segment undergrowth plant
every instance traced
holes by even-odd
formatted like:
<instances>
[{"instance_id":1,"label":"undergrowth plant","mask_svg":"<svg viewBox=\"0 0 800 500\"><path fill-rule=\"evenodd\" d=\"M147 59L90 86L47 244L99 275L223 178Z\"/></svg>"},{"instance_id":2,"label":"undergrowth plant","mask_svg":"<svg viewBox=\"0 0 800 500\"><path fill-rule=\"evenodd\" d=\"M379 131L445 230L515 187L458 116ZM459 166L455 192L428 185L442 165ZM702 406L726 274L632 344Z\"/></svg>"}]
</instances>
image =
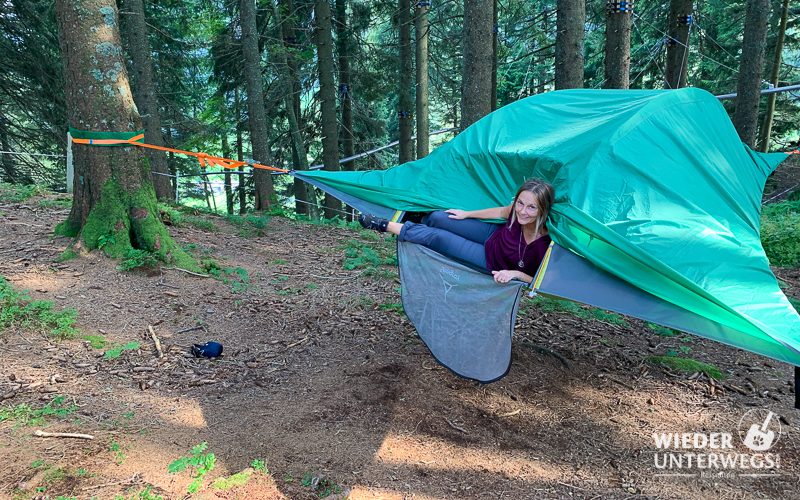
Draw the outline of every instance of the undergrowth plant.
<instances>
[{"instance_id":1,"label":"undergrowth plant","mask_svg":"<svg viewBox=\"0 0 800 500\"><path fill-rule=\"evenodd\" d=\"M531 308L535 308L542 312L557 313L566 313L585 320L595 320L627 328L629 325L622 315L612 312L592 307L584 307L577 303L572 301L546 297L542 295L537 295L533 300L523 304L522 313L527 314Z\"/></svg>"},{"instance_id":2,"label":"undergrowth plant","mask_svg":"<svg viewBox=\"0 0 800 500\"><path fill-rule=\"evenodd\" d=\"M120 357L124 351L130 351L139 349L142 345L137 341L134 341L123 344L117 345L109 349L104 352L104 359L115 359Z\"/></svg>"},{"instance_id":3,"label":"undergrowth plant","mask_svg":"<svg viewBox=\"0 0 800 500\"><path fill-rule=\"evenodd\" d=\"M117 267L120 271L130 271L141 268L155 268L159 263L157 256L153 253L146 250L138 249L129 249L126 253L124 258Z\"/></svg>"},{"instance_id":4,"label":"undergrowth plant","mask_svg":"<svg viewBox=\"0 0 800 500\"><path fill-rule=\"evenodd\" d=\"M795 267L800 265L800 200L791 200L766 205L762 208L761 219L761 242L767 256L772 265Z\"/></svg>"},{"instance_id":5,"label":"undergrowth plant","mask_svg":"<svg viewBox=\"0 0 800 500\"><path fill-rule=\"evenodd\" d=\"M26 291L17 291L2 277L0 277L0 332L8 328L16 327L28 331L40 332L57 339L66 339L75 337L79 332L74 326L78 312L74 309L67 309L60 311L55 310L53 302L41 300L32 300Z\"/></svg>"},{"instance_id":6,"label":"undergrowth plant","mask_svg":"<svg viewBox=\"0 0 800 500\"><path fill-rule=\"evenodd\" d=\"M20 203L38 195L46 193L47 189L41 186L30 184L32 185L21 185L5 183L0 183L0 202L5 203Z\"/></svg>"},{"instance_id":7,"label":"undergrowth plant","mask_svg":"<svg viewBox=\"0 0 800 500\"><path fill-rule=\"evenodd\" d=\"M714 365L702 362L691 358L679 357L676 352L673 350L662 356L651 356L647 358L648 362L661 365L680 372L690 374L698 372L704 373L709 377L719 380L723 379L724 375L720 369Z\"/></svg>"},{"instance_id":8,"label":"undergrowth plant","mask_svg":"<svg viewBox=\"0 0 800 500\"><path fill-rule=\"evenodd\" d=\"M42 426L48 418L65 418L75 412L78 408L75 404L68 403L66 396L58 395L44 406L40 408L35 408L27 404L23 403L10 408L0 409L0 422L7 421L14 421L15 427L26 426Z\"/></svg>"},{"instance_id":9,"label":"undergrowth plant","mask_svg":"<svg viewBox=\"0 0 800 500\"><path fill-rule=\"evenodd\" d=\"M214 259L204 259L201 263L204 270L211 276L227 285L229 285L232 293L244 293L252 286L249 275L246 269L239 267L234 268L221 266Z\"/></svg>"},{"instance_id":10,"label":"undergrowth plant","mask_svg":"<svg viewBox=\"0 0 800 500\"><path fill-rule=\"evenodd\" d=\"M190 494L196 493L202 484L203 479L215 466L216 458L213 452L204 453L208 446L206 442L202 442L192 448L187 456L181 457L169 464L168 468L168 472L172 474L179 473L189 469L193 479L187 489Z\"/></svg>"}]
</instances>

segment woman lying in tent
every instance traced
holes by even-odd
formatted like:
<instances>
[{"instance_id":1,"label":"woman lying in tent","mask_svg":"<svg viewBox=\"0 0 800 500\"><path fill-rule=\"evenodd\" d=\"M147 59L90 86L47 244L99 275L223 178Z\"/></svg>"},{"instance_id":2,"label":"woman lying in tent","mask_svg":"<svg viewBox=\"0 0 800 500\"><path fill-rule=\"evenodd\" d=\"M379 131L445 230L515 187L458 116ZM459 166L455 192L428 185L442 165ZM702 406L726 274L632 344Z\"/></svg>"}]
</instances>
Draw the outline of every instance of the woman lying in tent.
<instances>
[{"instance_id":1,"label":"woman lying in tent","mask_svg":"<svg viewBox=\"0 0 800 500\"><path fill-rule=\"evenodd\" d=\"M359 221L364 228L391 233L398 236L398 240L421 244L447 256L491 272L496 283L506 283L513 279L531 282L550 244L550 240L545 223L554 200L554 190L550 184L538 179L533 179L525 182L518 190L511 205L472 211L454 209L433 212L424 218L421 224L410 222L396 223L367 214L360 215ZM506 223L498 224L484 222L477 219L506 219Z\"/></svg>"}]
</instances>

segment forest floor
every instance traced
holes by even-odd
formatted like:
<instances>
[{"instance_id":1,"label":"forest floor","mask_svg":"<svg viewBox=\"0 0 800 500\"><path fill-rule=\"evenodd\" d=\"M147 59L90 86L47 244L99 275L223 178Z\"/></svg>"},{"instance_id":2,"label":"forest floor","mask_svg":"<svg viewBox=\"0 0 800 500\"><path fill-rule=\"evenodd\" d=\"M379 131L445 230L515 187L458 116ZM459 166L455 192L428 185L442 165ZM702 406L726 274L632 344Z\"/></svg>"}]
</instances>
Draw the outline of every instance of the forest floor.
<instances>
[{"instance_id":1,"label":"forest floor","mask_svg":"<svg viewBox=\"0 0 800 500\"><path fill-rule=\"evenodd\" d=\"M392 239L348 227L300 222L280 217L246 220L196 214L170 232L185 249L218 263L217 277L200 277L174 269L122 272L116 262L94 252L67 259L70 239L53 237L53 226L68 215L68 203L46 193L21 201L0 201L0 274L17 290L27 290L32 297L77 310L78 337L60 341L19 326L0 333L0 498L185 498L194 474L205 472L194 498L418 498L798 498L800 471L800 413L795 409L792 367L730 347L583 307L559 307L526 298L519 313L511 372L500 381L485 385L461 379L436 363L401 311ZM661 475L653 432L732 433L734 452L749 452L738 439L741 418L751 409L773 411L781 421L780 438L769 452L780 457L778 470L740 469L721 475ZM714 365L725 377L715 383L705 373L686 373L655 364L650 357L672 353ZM211 340L224 344L224 356L215 360L191 357L190 345ZM800 297L800 269L774 269L789 295ZM37 431L91 434L93 440L34 436ZM160 341L164 357L159 357L148 325ZM568 367L547 350L563 356Z\"/></svg>"}]
</instances>

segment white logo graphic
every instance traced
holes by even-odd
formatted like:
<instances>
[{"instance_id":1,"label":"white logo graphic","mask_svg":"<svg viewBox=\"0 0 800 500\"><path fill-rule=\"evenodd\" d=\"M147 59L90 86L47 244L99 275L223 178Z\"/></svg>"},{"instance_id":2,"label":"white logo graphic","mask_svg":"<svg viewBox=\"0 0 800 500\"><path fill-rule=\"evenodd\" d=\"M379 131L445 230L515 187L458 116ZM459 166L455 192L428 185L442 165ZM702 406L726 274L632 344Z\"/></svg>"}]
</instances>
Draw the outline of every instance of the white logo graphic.
<instances>
[{"instance_id":1,"label":"white logo graphic","mask_svg":"<svg viewBox=\"0 0 800 500\"><path fill-rule=\"evenodd\" d=\"M757 452L761 452L769 450L776 442L781 432L781 426L779 421L771 411L758 409L754 409L745 413L739 423L739 435L744 445L751 450Z\"/></svg>"},{"instance_id":2,"label":"white logo graphic","mask_svg":"<svg viewBox=\"0 0 800 500\"><path fill-rule=\"evenodd\" d=\"M440 277L442 280L444 287L444 301L446 302L449 291L456 285L446 280L444 274L456 280L460 280L460 276L454 271L450 269L444 268L440 268Z\"/></svg>"}]
</instances>

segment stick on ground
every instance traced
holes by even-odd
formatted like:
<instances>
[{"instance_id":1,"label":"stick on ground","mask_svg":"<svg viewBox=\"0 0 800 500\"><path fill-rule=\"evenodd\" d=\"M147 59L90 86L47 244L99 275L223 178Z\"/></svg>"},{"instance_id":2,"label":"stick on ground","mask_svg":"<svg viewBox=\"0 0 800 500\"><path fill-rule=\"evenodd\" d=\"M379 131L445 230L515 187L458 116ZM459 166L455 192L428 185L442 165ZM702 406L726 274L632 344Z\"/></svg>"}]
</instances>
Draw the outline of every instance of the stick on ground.
<instances>
[{"instance_id":1,"label":"stick on ground","mask_svg":"<svg viewBox=\"0 0 800 500\"><path fill-rule=\"evenodd\" d=\"M72 438L94 440L94 436L88 434L72 433L52 433L39 430L36 430L33 435L37 437L44 437L67 438Z\"/></svg>"},{"instance_id":2,"label":"stick on ground","mask_svg":"<svg viewBox=\"0 0 800 500\"><path fill-rule=\"evenodd\" d=\"M164 357L164 355L160 341L159 339L155 333L153 327L150 325L147 326L148 330L157 350L159 359Z\"/></svg>"}]
</instances>

